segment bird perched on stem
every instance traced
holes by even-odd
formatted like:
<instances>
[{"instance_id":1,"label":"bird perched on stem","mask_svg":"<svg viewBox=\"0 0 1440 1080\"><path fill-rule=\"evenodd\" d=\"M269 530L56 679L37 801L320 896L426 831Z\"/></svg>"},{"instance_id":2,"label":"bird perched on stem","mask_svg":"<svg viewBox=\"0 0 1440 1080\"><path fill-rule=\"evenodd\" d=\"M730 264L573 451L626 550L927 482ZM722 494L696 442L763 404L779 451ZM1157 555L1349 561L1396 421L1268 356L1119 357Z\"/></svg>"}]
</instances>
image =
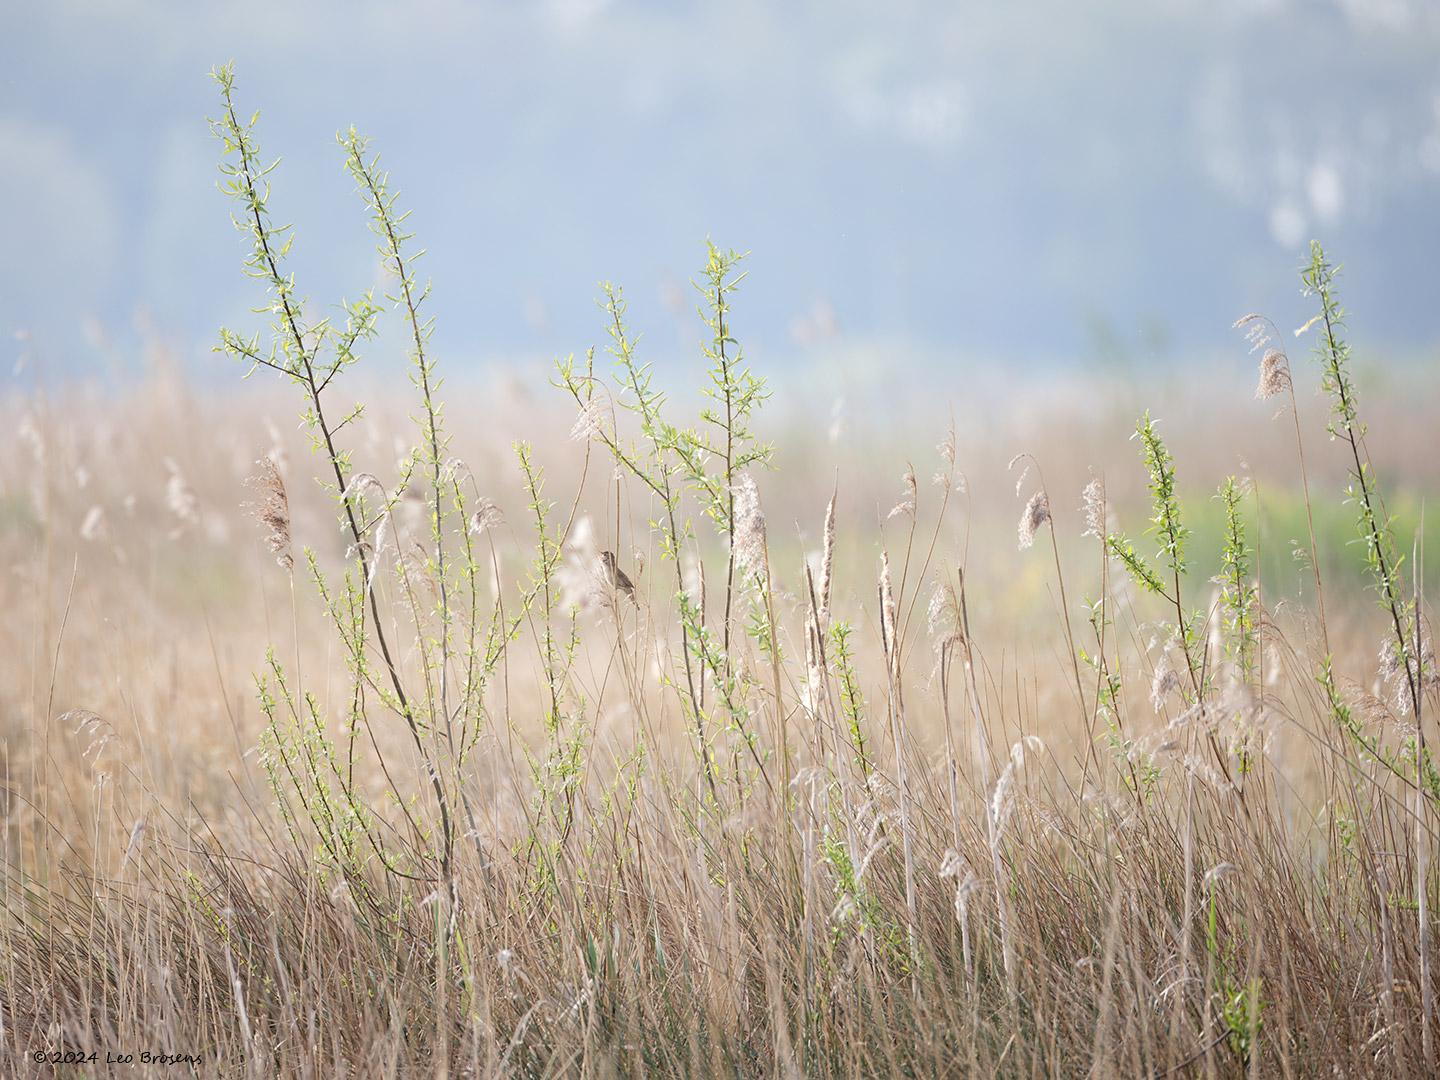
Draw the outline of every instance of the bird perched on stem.
<instances>
[{"instance_id":1,"label":"bird perched on stem","mask_svg":"<svg viewBox=\"0 0 1440 1080\"><path fill-rule=\"evenodd\" d=\"M633 583L625 572L619 568L615 554L607 550L601 552L601 560L604 580L610 588L624 594L633 602L637 602Z\"/></svg>"}]
</instances>

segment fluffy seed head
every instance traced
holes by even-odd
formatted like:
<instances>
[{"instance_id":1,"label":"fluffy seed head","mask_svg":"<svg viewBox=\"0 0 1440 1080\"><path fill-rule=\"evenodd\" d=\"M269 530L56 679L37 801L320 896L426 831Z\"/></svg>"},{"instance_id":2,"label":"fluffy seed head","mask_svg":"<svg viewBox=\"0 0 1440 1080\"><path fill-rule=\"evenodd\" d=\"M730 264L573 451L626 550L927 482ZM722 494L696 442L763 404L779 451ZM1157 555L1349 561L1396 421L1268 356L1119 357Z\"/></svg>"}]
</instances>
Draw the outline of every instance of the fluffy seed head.
<instances>
[{"instance_id":1,"label":"fluffy seed head","mask_svg":"<svg viewBox=\"0 0 1440 1080\"><path fill-rule=\"evenodd\" d=\"M1016 481L1015 488L1015 495L1018 498L1028 478L1031 466L1027 463L1021 471ZM1013 471L1015 465L1022 460L1023 455L1018 455L1011 459L1008 468Z\"/></svg>"},{"instance_id":2,"label":"fluffy seed head","mask_svg":"<svg viewBox=\"0 0 1440 1080\"><path fill-rule=\"evenodd\" d=\"M927 629L932 638L935 651L941 654L950 644L963 641L963 637L958 600L954 587L947 581L942 580L936 584L927 608Z\"/></svg>"},{"instance_id":3,"label":"fluffy seed head","mask_svg":"<svg viewBox=\"0 0 1440 1080\"><path fill-rule=\"evenodd\" d=\"M837 492L833 494L827 507L824 530L824 543L819 586L819 613L822 627L829 622L831 588L833 573L833 562L836 532L836 522L835 517Z\"/></svg>"},{"instance_id":4,"label":"fluffy seed head","mask_svg":"<svg viewBox=\"0 0 1440 1080\"><path fill-rule=\"evenodd\" d=\"M1044 742L1036 736L1028 735L1013 744L1009 758L993 789L988 807L990 819L990 841L992 848L997 847L1004 834L1014 805L1014 787L1017 770L1023 766L1027 754L1044 751Z\"/></svg>"},{"instance_id":5,"label":"fluffy seed head","mask_svg":"<svg viewBox=\"0 0 1440 1080\"><path fill-rule=\"evenodd\" d=\"M342 501L368 492L383 501L388 497L383 485L377 477L367 472L355 472L341 494Z\"/></svg>"},{"instance_id":6,"label":"fluffy seed head","mask_svg":"<svg viewBox=\"0 0 1440 1080\"><path fill-rule=\"evenodd\" d=\"M1239 874L1239 869L1235 864L1228 862L1221 862L1209 869L1204 876L1202 883L1202 887L1207 894L1213 891L1225 878Z\"/></svg>"},{"instance_id":7,"label":"fluffy seed head","mask_svg":"<svg viewBox=\"0 0 1440 1080\"><path fill-rule=\"evenodd\" d=\"M363 558L369 557L370 562L366 585L367 594L372 587L380 564L380 556L384 552L392 527L392 517L388 494L380 480L369 472L356 472L351 478L341 494L342 502L363 498L367 492L375 497L383 507L378 517L362 525L362 532L367 531L378 522L373 541L361 541L353 554Z\"/></svg>"},{"instance_id":8,"label":"fluffy seed head","mask_svg":"<svg viewBox=\"0 0 1440 1080\"><path fill-rule=\"evenodd\" d=\"M1103 539L1107 532L1107 520L1106 497L1103 481L1097 477L1092 479L1082 491L1082 505L1086 526L1083 535L1092 536Z\"/></svg>"},{"instance_id":9,"label":"fluffy seed head","mask_svg":"<svg viewBox=\"0 0 1440 1080\"><path fill-rule=\"evenodd\" d=\"M946 607L945 584L936 584L927 608L927 629L931 635L935 635L942 628L945 608Z\"/></svg>"},{"instance_id":10,"label":"fluffy seed head","mask_svg":"<svg viewBox=\"0 0 1440 1080\"><path fill-rule=\"evenodd\" d=\"M934 475L934 482L948 492L956 486L956 437L953 422L947 430L946 436L937 448L946 468ZM963 478L958 483L963 491Z\"/></svg>"},{"instance_id":11,"label":"fluffy seed head","mask_svg":"<svg viewBox=\"0 0 1440 1080\"><path fill-rule=\"evenodd\" d=\"M289 572L293 567L293 558L288 494L282 477L273 458L267 457L258 462L261 471L247 482L259 492L260 502L250 505L255 518L266 530L265 544L281 567Z\"/></svg>"},{"instance_id":12,"label":"fluffy seed head","mask_svg":"<svg viewBox=\"0 0 1440 1080\"><path fill-rule=\"evenodd\" d=\"M502 524L504 520L503 514L493 501L482 497L479 501L477 508L470 517L468 524L468 530L470 534L477 535Z\"/></svg>"},{"instance_id":13,"label":"fluffy seed head","mask_svg":"<svg viewBox=\"0 0 1440 1080\"><path fill-rule=\"evenodd\" d=\"M766 526L758 495L758 490L752 476L747 473L739 477L732 490L734 497L734 551L737 563L748 574L763 578L766 570Z\"/></svg>"},{"instance_id":14,"label":"fluffy seed head","mask_svg":"<svg viewBox=\"0 0 1440 1080\"><path fill-rule=\"evenodd\" d=\"M1258 383L1255 395L1257 399L1267 399L1277 395L1289 388L1291 381L1288 358L1282 350L1272 347L1264 352L1260 362Z\"/></svg>"},{"instance_id":15,"label":"fluffy seed head","mask_svg":"<svg viewBox=\"0 0 1440 1080\"><path fill-rule=\"evenodd\" d=\"M1234 322L1232 329L1245 329L1245 337L1253 352L1272 342L1275 338L1271 331L1274 325L1264 315L1257 313L1251 313Z\"/></svg>"},{"instance_id":16,"label":"fluffy seed head","mask_svg":"<svg viewBox=\"0 0 1440 1080\"><path fill-rule=\"evenodd\" d=\"M902 478L905 490L902 500L893 508L887 516L887 520L902 515L914 517L917 504L918 486L913 467L909 467Z\"/></svg>"},{"instance_id":17,"label":"fluffy seed head","mask_svg":"<svg viewBox=\"0 0 1440 1080\"><path fill-rule=\"evenodd\" d=\"M1156 713L1161 713L1168 697L1179 690L1181 686L1179 675L1169 664L1168 658L1164 658L1157 666L1152 680L1151 697L1152 707Z\"/></svg>"},{"instance_id":18,"label":"fluffy seed head","mask_svg":"<svg viewBox=\"0 0 1440 1080\"><path fill-rule=\"evenodd\" d=\"M887 647L893 658L895 654L894 645L894 637L896 625L897 606L894 596L890 563L887 551L882 551L882 564L880 584L884 638Z\"/></svg>"},{"instance_id":19,"label":"fluffy seed head","mask_svg":"<svg viewBox=\"0 0 1440 1080\"><path fill-rule=\"evenodd\" d=\"M587 442L603 433L602 422L604 418L604 409L598 395L592 395L581 407L570 433L572 440Z\"/></svg>"},{"instance_id":20,"label":"fluffy seed head","mask_svg":"<svg viewBox=\"0 0 1440 1080\"><path fill-rule=\"evenodd\" d=\"M1040 527L1051 519L1048 497L1043 491L1037 491L1031 496L1024 509L1018 527L1019 549L1024 550L1030 548Z\"/></svg>"}]
</instances>

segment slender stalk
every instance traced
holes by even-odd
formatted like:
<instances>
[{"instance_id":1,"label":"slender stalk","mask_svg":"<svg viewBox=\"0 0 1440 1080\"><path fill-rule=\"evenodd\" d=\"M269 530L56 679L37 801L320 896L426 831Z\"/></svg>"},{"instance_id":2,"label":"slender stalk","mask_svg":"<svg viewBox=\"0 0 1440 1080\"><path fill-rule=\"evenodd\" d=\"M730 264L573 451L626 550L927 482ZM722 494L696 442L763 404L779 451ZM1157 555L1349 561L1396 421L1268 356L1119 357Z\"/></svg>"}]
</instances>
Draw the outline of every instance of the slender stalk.
<instances>
[{"instance_id":1,"label":"slender stalk","mask_svg":"<svg viewBox=\"0 0 1440 1080\"><path fill-rule=\"evenodd\" d=\"M1434 1007L1428 885L1430 849L1425 827L1429 810L1429 803L1426 797L1426 769L1429 759L1421 709L1424 694L1416 697L1415 720L1416 764L1415 818L1416 890L1421 1010L1422 1050L1425 1061L1433 1063L1435 1059L1434 1037L1432 1028ZM1414 595L1413 648L1417 666L1423 662L1421 627L1423 608L1423 583L1422 541L1424 524L1422 511L1421 524L1413 542L1412 563L1414 570Z\"/></svg>"},{"instance_id":2,"label":"slender stalk","mask_svg":"<svg viewBox=\"0 0 1440 1080\"><path fill-rule=\"evenodd\" d=\"M448 701L450 634L450 612L444 530L443 436L441 432L440 407L436 395L438 384L432 385L434 363L427 358L426 347L433 323L422 323L418 310L429 290L428 285L418 297L402 244L412 235L400 233L399 226L408 213L397 219L393 212L398 194L389 192L385 175L378 172L378 159L366 160L367 141L352 128L340 142L347 152L347 168L361 186L374 217L373 227L382 239L380 252L388 270L401 285L397 302L403 305L412 340L413 359L425 413L422 428L427 443L430 471L432 525L441 625L441 660L440 664L441 708L452 753L454 749Z\"/></svg>"},{"instance_id":3,"label":"slender stalk","mask_svg":"<svg viewBox=\"0 0 1440 1080\"><path fill-rule=\"evenodd\" d=\"M1383 606L1390 617L1395 638L1396 662L1403 671L1413 713L1420 712L1419 674L1410 655L1410 642L1404 625L1411 615L1404 611L1403 590L1399 574L1399 557L1393 549L1393 539L1377 505L1379 500L1367 454L1361 448L1363 429L1359 422L1353 385L1346 367L1350 348L1339 335L1345 316L1332 287L1338 269L1328 262L1318 241L1311 244L1312 260L1303 277L1308 291L1319 297L1324 331L1318 349L1324 369L1322 385L1333 397L1331 432L1341 438L1350 451L1353 478L1359 486L1360 527Z\"/></svg>"},{"instance_id":4,"label":"slender stalk","mask_svg":"<svg viewBox=\"0 0 1440 1080\"><path fill-rule=\"evenodd\" d=\"M346 459L337 448L334 429L325 413L312 350L307 346L292 293L292 279L280 274L279 256L289 245L277 252L271 240L271 230L265 220L265 198L258 189L266 170L261 170L249 126L242 125L233 102L233 73L226 67L216 72L225 108L224 133L238 153L239 164L233 168L238 184L235 192L246 207L257 269L271 284L281 325L288 338L286 350L292 362L283 368L272 362L266 366L279 367L303 386L309 407L309 417L318 432L342 502L342 508L364 582L372 578L363 534L350 499L343 497L347 487ZM437 765L426 750L417 721L402 682L380 616L376 591L368 590L374 635L401 713L430 780L440 814L443 840L442 875L449 878L453 845L453 830L448 799Z\"/></svg>"}]
</instances>

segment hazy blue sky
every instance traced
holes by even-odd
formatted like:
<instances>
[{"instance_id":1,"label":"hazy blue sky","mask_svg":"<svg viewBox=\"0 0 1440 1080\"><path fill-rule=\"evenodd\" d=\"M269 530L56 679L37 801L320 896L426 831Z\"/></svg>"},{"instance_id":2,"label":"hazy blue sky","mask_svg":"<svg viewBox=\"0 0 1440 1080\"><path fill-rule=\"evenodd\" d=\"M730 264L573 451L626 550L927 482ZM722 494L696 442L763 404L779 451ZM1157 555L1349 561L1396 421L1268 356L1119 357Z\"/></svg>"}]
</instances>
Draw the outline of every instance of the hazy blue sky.
<instances>
[{"instance_id":1,"label":"hazy blue sky","mask_svg":"<svg viewBox=\"0 0 1440 1080\"><path fill-rule=\"evenodd\" d=\"M1440 5L1429 0L1127 0L1114 2L713 4L569 0L546 3L168 3L151 0L5 2L0 20L0 201L5 217L0 323L12 354L23 347L51 365L95 362L100 337L133 352L137 311L199 358L221 322L246 325L254 286L239 273L242 245L214 183L212 64L235 59L243 109L260 109L263 151L283 157L272 206L294 224L301 290L323 307L374 282L373 246L332 136L352 122L374 136L430 253L441 354L454 362L502 362L581 349L600 335L593 297L601 277L623 282L654 349L671 354L693 339L689 285L707 237L754 252L736 322L754 357L886 355L892 363L1188 358L1232 344L1227 323L1253 306L1301 320L1294 270L1311 235L1320 235L1345 262L1356 337L1413 352L1440 342Z\"/></svg>"}]
</instances>

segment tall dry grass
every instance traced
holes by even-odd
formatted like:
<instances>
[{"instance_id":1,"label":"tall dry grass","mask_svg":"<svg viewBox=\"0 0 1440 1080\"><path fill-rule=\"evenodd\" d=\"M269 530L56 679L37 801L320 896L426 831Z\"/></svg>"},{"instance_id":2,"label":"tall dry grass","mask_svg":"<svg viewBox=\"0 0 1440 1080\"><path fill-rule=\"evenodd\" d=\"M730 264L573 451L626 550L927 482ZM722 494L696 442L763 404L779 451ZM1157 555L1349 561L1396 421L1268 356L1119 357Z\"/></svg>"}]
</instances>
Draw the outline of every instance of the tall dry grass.
<instances>
[{"instance_id":1,"label":"tall dry grass","mask_svg":"<svg viewBox=\"0 0 1440 1080\"><path fill-rule=\"evenodd\" d=\"M1262 375L1288 411L1251 405L1248 420L1142 425L1133 446L1095 415L1072 438L962 423L926 461L877 466L874 448L801 434L767 445L766 387L738 352L740 259L713 247L699 280L696 380L709 378L705 412L681 422L612 288L603 315L611 351L560 365L554 394L575 408L521 417L542 439L512 451L486 424L507 422L490 387L451 392L450 435L404 218L362 138L343 140L397 301L351 304L344 329L311 322L267 219L252 129L231 109L220 122L253 270L266 284L277 344L227 333L224 344L299 393L294 405L260 388L225 399L166 376L108 400L71 388L6 401L18 451L1 470L4 827L0 1042L8 1075L49 1074L51 1055L82 1055L82 1070L223 1076L448 1075L1430 1075L1433 1071L1432 938L1436 786L1427 748L1437 694L1414 504L1435 483L1415 438L1387 444L1417 418L1416 397L1380 399L1397 421L1364 436L1337 317L1310 369L1257 338ZM345 405L373 320L399 319L416 379L406 403L389 387L364 414ZM1212 496L1232 461L1204 455L1218 443L1257 450L1254 469ZM1333 444L1317 438L1316 378L1341 404ZM1357 472L1362 548L1335 492L1347 467ZM1198 398L1156 385L1156 415L1180 417ZM1322 257L1311 288L1336 290ZM144 1052L195 1059L146 1065Z\"/></svg>"}]
</instances>

